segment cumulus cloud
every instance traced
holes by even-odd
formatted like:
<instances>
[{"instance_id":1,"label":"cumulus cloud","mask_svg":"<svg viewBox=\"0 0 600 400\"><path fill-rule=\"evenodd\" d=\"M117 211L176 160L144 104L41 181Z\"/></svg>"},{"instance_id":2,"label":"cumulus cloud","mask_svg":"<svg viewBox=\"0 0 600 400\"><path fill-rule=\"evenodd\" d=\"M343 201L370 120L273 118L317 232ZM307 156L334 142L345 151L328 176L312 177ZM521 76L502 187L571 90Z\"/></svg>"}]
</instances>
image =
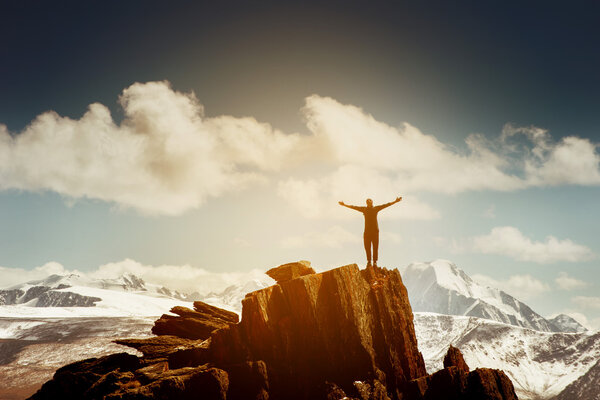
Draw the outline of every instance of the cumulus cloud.
<instances>
[{"instance_id":1,"label":"cumulus cloud","mask_svg":"<svg viewBox=\"0 0 600 400\"><path fill-rule=\"evenodd\" d=\"M503 280L498 280L483 274L476 274L472 276L474 280L484 285L502 290L522 300L527 300L538 296L550 290L550 286L530 275L515 275Z\"/></svg>"},{"instance_id":2,"label":"cumulus cloud","mask_svg":"<svg viewBox=\"0 0 600 400\"><path fill-rule=\"evenodd\" d=\"M299 136L284 134L252 119L227 117L206 118L201 105L194 94L174 91L167 82L152 82L143 84L136 83L124 90L119 100L124 112L124 120L117 125L106 106L97 103L90 105L87 112L77 121L51 112L41 114L19 134L10 136L5 127L0 127L0 189L12 188L26 190L51 190L72 198L93 198L112 202L120 206L132 207L146 213L175 215L199 206L210 196L217 196L261 179L263 172L275 169L282 163L286 154L297 142Z\"/></svg>"},{"instance_id":3,"label":"cumulus cloud","mask_svg":"<svg viewBox=\"0 0 600 400\"><path fill-rule=\"evenodd\" d=\"M502 255L521 261L529 261L539 263L552 263L561 261L566 262L579 262L592 259L596 256L588 247L578 244L569 239L558 239L553 236L547 236L545 241L535 241L527 237L515 227L507 226L493 228L489 234L470 238L460 243L455 243L453 249L456 252L467 252Z\"/></svg>"},{"instance_id":4,"label":"cumulus cloud","mask_svg":"<svg viewBox=\"0 0 600 400\"><path fill-rule=\"evenodd\" d=\"M279 193L307 217L340 216L333 206L333 200L347 199L354 202L363 202L366 197L391 198L405 193L430 192L449 194L478 190L511 191L533 187L567 184L600 185L600 156L595 143L573 136L564 138L556 144L546 131L535 127L523 128L506 125L497 138L489 139L479 134L469 135L465 141L465 150L453 148L439 141L435 136L423 133L416 127L406 123L399 127L393 127L379 121L359 107L343 104L331 98L314 95L308 97L302 111L312 136L304 138L312 144L305 147L329 167L329 171L319 177L291 178L279 184ZM439 211L413 198L413 202L405 203L394 212L397 218L430 219L439 218ZM486 214L493 216L493 209Z\"/></svg>"},{"instance_id":5,"label":"cumulus cloud","mask_svg":"<svg viewBox=\"0 0 600 400\"><path fill-rule=\"evenodd\" d=\"M390 201L398 195L406 195L406 201L385 214L397 218L430 219L439 218L439 212L416 197L421 192L450 194L479 190L511 191L533 187L569 184L600 185L600 158L596 144L587 139L574 136L564 137L556 143L544 129L506 125L498 137L491 139L479 134L468 135L463 148L450 147L408 123L393 127L377 120L359 107L316 95L308 96L302 111L309 133L303 135L281 132L251 117L239 118L231 116L206 117L202 106L194 94L175 91L165 82L134 83L124 90L119 99L125 118L117 124L104 105L93 103L80 119L70 119L51 112L42 113L22 131L12 134L0 124L0 189L51 190L72 199L93 198L136 209L144 213L176 215L198 207L209 198L245 188L253 183L274 180L278 181L278 193L306 217L344 217L334 204L340 200L363 203L369 196L380 202Z\"/></svg>"},{"instance_id":6,"label":"cumulus cloud","mask_svg":"<svg viewBox=\"0 0 600 400\"><path fill-rule=\"evenodd\" d=\"M25 282L43 279L53 274L62 275L69 273L70 272L57 262L49 262L41 266L38 266L32 269L13 268L0 266L0 288L7 288Z\"/></svg>"},{"instance_id":7,"label":"cumulus cloud","mask_svg":"<svg viewBox=\"0 0 600 400\"><path fill-rule=\"evenodd\" d=\"M262 270L255 269L243 272L213 272L188 265L146 265L131 259L125 259L121 261L104 264L93 270L84 272L67 268L56 262L50 262L31 270L27 270L18 268L0 267L0 281L3 287L8 287L29 281L43 279L53 274L64 275L72 273L92 278L105 279L117 278L127 273L131 273L141 278L146 282L160 285L186 293L196 292L204 294L214 291L218 292L231 285L238 284L244 284L253 279L259 279L263 281L271 281Z\"/></svg>"},{"instance_id":8,"label":"cumulus cloud","mask_svg":"<svg viewBox=\"0 0 600 400\"><path fill-rule=\"evenodd\" d=\"M517 127L507 124L502 131L501 140L506 146L513 138L523 135L528 139L529 143L513 144L508 146L522 161L528 187L529 186L542 186L568 184L591 185L600 185L600 155L597 151L597 145L587 139L574 136L563 137L558 143L554 143L547 130L536 127Z\"/></svg>"},{"instance_id":9,"label":"cumulus cloud","mask_svg":"<svg viewBox=\"0 0 600 400\"><path fill-rule=\"evenodd\" d=\"M86 274L95 278L114 278L126 273L132 273L150 283L158 284L187 293L198 292L202 294L212 291L220 291L231 285L238 284L243 284L253 279L269 280L262 270L254 269L244 272L213 272L188 265L162 265L156 266L143 264L131 259L126 259L121 261L102 265L95 270Z\"/></svg>"},{"instance_id":10,"label":"cumulus cloud","mask_svg":"<svg viewBox=\"0 0 600 400\"><path fill-rule=\"evenodd\" d=\"M563 290L572 290L582 288L590 285L589 283L575 278L570 276L565 272L560 272L558 277L555 280L556 285Z\"/></svg>"}]
</instances>

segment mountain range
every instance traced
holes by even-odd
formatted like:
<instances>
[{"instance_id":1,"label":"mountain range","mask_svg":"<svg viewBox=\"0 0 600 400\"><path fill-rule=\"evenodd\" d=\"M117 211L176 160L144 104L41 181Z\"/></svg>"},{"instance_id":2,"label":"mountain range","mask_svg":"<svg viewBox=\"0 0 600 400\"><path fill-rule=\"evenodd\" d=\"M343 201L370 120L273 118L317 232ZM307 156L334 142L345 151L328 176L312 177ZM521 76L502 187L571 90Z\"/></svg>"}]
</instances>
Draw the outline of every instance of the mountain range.
<instances>
[{"instance_id":1,"label":"mountain range","mask_svg":"<svg viewBox=\"0 0 600 400\"><path fill-rule=\"evenodd\" d=\"M474 280L450 261L444 260L436 260L431 262L412 263L401 271L404 283L407 288L413 311L476 317L544 332L585 332L587 329L571 317L561 314L551 319L546 319L534 311L524 303L503 291L482 285Z\"/></svg>"},{"instance_id":2,"label":"mountain range","mask_svg":"<svg viewBox=\"0 0 600 400\"><path fill-rule=\"evenodd\" d=\"M565 399L570 398L597 399L595 389L600 381L600 375L597 361L600 357L600 334L587 331L581 324L564 314L551 319L542 317L524 303L502 291L481 285L449 261L437 260L432 262L414 263L401 270L415 316L414 322L420 350L424 357L427 370L431 373L442 368L442 359L450 344L461 349L470 367L490 366L504 370L511 379L520 398L527 399ZM64 362L72 352L67 347L81 348L85 337L98 354L107 349L113 337L148 336L153 316L158 316L176 305L190 307L190 300L199 300L240 313L242 300L247 293L272 285L269 277L228 287L222 292L188 295L146 282L130 273L116 279L93 279L74 275L56 276L0 290L0 341L2 353L11 355L0 358L0 380L15 382L14 376L31 379L24 364L31 363L33 347L38 352L44 349L45 358L52 360L52 350ZM59 365L50 365L40 382L46 379L49 370ZM568 397L567 393L577 393L578 397Z\"/></svg>"}]
</instances>

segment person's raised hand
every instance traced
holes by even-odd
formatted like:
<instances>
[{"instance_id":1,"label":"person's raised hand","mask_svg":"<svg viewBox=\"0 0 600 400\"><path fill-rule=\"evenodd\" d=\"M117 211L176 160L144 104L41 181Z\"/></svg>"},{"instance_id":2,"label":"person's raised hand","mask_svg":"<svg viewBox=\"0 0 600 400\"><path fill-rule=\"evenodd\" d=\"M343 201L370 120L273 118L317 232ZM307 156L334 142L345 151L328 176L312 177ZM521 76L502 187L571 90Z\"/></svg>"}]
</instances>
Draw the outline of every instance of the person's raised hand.
<instances>
[{"instance_id":1,"label":"person's raised hand","mask_svg":"<svg viewBox=\"0 0 600 400\"><path fill-rule=\"evenodd\" d=\"M345 205L343 201L339 201L339 204L343 206Z\"/></svg>"},{"instance_id":2,"label":"person's raised hand","mask_svg":"<svg viewBox=\"0 0 600 400\"><path fill-rule=\"evenodd\" d=\"M396 200L396 202L400 202L402 199L402 197L397 197Z\"/></svg>"}]
</instances>

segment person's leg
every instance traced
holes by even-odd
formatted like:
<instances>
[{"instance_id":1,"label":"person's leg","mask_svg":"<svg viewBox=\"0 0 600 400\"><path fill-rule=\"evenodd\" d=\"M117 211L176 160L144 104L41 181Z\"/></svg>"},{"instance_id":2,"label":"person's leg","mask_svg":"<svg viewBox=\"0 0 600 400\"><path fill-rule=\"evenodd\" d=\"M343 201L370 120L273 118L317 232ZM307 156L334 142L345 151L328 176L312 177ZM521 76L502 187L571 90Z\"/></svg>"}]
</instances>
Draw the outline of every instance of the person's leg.
<instances>
[{"instance_id":1,"label":"person's leg","mask_svg":"<svg viewBox=\"0 0 600 400\"><path fill-rule=\"evenodd\" d=\"M371 242L370 237L366 234L363 235L364 242L364 246L366 253L368 264L371 264Z\"/></svg>"},{"instance_id":2,"label":"person's leg","mask_svg":"<svg viewBox=\"0 0 600 400\"><path fill-rule=\"evenodd\" d=\"M379 232L377 232L372 236L373 250L373 261L375 265L377 264L378 256L378 252L379 236Z\"/></svg>"}]
</instances>

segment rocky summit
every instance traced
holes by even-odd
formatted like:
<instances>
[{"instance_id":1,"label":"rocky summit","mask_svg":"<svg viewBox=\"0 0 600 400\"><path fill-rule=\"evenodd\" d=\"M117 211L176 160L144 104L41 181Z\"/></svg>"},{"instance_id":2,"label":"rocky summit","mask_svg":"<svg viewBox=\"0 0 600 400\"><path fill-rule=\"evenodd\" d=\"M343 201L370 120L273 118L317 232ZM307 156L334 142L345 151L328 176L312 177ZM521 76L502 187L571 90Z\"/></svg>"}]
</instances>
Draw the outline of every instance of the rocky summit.
<instances>
[{"instance_id":1,"label":"rocky summit","mask_svg":"<svg viewBox=\"0 0 600 400\"><path fill-rule=\"evenodd\" d=\"M154 338L121 340L117 342L135 348L144 353L142 357L121 354L81 361L62 368L31 399L325 399L392 399L399 400L422 399L517 399L512 383L502 371L483 368L470 371L458 349L450 347L443 369L431 375L427 374L422 356L418 349L413 323L413 316L406 289L398 271L375 267L360 270L355 263L317 274L304 262L287 264L268 271L278 284L248 294L243 301L241 323L229 312L196 301L194 310L178 308L170 310L178 316L162 316L153 328Z\"/></svg>"}]
</instances>

